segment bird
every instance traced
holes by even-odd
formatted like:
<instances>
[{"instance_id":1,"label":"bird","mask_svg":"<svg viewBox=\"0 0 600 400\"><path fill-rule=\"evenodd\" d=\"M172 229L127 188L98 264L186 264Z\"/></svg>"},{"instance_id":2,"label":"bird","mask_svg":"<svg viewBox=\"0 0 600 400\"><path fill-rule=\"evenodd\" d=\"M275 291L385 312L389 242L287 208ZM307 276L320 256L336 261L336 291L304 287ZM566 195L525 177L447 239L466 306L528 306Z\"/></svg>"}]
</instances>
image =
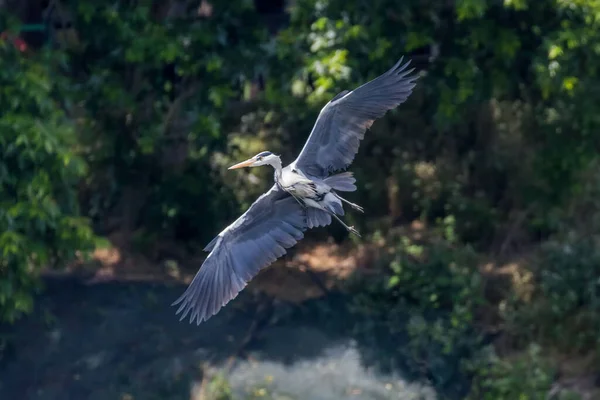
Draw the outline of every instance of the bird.
<instances>
[{"instance_id":1,"label":"bird","mask_svg":"<svg viewBox=\"0 0 600 400\"><path fill-rule=\"evenodd\" d=\"M199 325L213 316L238 295L259 272L282 256L302 238L307 230L330 225L333 217L351 234L360 235L354 227L346 224L340 217L344 215L344 204L359 212L364 212L363 208L343 198L338 192L352 192L356 190L356 180L351 172L346 171L353 161L359 149L360 143L373 122L406 101L415 87L418 74L413 74L414 68L408 69L410 61L403 63L403 56L391 69L374 79L351 91L345 90L333 97L321 110L306 142L295 161L283 168L280 156L268 151L262 151L249 159L230 166L228 170L269 165L274 169L274 185L262 195L236 220L216 236L204 249L208 255L195 276L184 292L171 306L178 306L176 315L181 314L180 322L189 315L189 322Z\"/></svg>"}]
</instances>

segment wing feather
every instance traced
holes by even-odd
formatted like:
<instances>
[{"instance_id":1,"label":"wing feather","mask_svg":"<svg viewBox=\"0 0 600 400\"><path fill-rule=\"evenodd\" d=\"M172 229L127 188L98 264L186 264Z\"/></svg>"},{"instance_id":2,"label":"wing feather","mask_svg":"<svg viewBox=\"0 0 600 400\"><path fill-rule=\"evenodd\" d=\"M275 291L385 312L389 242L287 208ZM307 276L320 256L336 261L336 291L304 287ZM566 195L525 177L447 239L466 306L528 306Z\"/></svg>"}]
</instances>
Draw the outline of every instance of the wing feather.
<instances>
[{"instance_id":1,"label":"wing feather","mask_svg":"<svg viewBox=\"0 0 600 400\"><path fill-rule=\"evenodd\" d=\"M332 220L310 214L315 219L310 226L307 217L308 210L303 208L290 196L276 185L264 194L240 217L207 245L210 253L186 290L172 305L180 305L176 313L181 315L181 321L189 315L191 324L195 321L198 325L218 312L223 306L236 297L239 293L258 272L286 253L286 249L293 247L303 236L306 229L332 222Z\"/></svg>"},{"instance_id":2,"label":"wing feather","mask_svg":"<svg viewBox=\"0 0 600 400\"><path fill-rule=\"evenodd\" d=\"M390 70L369 82L348 93L344 91L336 96L322 109L310 135L298 158L294 161L295 167L311 175L322 178L337 170L345 169L352 163L367 129L369 129L375 120L381 117L388 111L402 104L412 92L418 75L411 75L414 69L406 70L411 61L402 64L402 57Z\"/></svg>"}]
</instances>

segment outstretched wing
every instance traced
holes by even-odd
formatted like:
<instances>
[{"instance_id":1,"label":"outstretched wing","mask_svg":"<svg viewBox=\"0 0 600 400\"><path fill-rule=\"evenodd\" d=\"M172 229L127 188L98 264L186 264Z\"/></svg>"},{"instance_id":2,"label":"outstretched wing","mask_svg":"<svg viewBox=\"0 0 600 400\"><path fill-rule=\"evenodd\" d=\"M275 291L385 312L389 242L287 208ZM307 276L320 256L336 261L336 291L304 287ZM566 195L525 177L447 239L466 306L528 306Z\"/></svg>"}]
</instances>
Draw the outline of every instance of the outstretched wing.
<instances>
[{"instance_id":1,"label":"outstretched wing","mask_svg":"<svg viewBox=\"0 0 600 400\"><path fill-rule=\"evenodd\" d=\"M286 249L290 248L303 238L303 232L308 229L332 221L317 221L322 223L312 223L307 217L307 211L302 207L288 194L275 184L269 191L258 198L243 215L218 235L206 248L211 251L186 291L172 305L180 304L177 314L182 312L181 321L190 313L190 322L196 321L198 325L215 314L225 305L234 298L259 271L286 253Z\"/></svg>"},{"instance_id":2,"label":"outstretched wing","mask_svg":"<svg viewBox=\"0 0 600 400\"><path fill-rule=\"evenodd\" d=\"M322 109L307 141L295 162L296 167L308 174L319 177L324 177L334 171L347 168L352 162L358 150L365 133L375 120L381 117L388 111L396 107L405 101L412 92L418 76L409 74L415 69L406 70L411 61L403 64L401 58L395 66L382 75L350 92L345 91L339 94L326 105Z\"/></svg>"}]
</instances>

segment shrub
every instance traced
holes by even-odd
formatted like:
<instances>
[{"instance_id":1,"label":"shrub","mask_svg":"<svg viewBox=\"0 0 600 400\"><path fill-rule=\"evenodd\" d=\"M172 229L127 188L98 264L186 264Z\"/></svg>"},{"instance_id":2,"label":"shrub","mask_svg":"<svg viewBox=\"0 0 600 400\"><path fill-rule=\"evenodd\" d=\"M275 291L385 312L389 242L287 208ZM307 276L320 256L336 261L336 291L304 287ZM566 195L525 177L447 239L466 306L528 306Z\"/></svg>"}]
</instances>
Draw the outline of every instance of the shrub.
<instances>
[{"instance_id":1,"label":"shrub","mask_svg":"<svg viewBox=\"0 0 600 400\"><path fill-rule=\"evenodd\" d=\"M76 252L90 249L93 243L94 236L86 220L78 216L78 208L76 187L85 170L85 164L73 151L75 138L74 131L54 98L59 87L56 79L50 76L48 66L54 61L45 53L36 58L26 59L10 45L0 43L0 148L0 321L11 321L32 308L32 291L39 286L38 274L42 267L67 261L76 256Z\"/></svg>"},{"instance_id":2,"label":"shrub","mask_svg":"<svg viewBox=\"0 0 600 400\"><path fill-rule=\"evenodd\" d=\"M506 317L514 334L553 345L564 351L584 352L592 348L600 350L600 298L600 251L593 237L574 239L559 243L550 243L543 246L536 280L537 286L530 303L520 299L514 300L507 309Z\"/></svg>"},{"instance_id":3,"label":"shrub","mask_svg":"<svg viewBox=\"0 0 600 400\"><path fill-rule=\"evenodd\" d=\"M91 166L82 205L92 218L99 231L107 232L115 229L140 230L147 240L157 237L179 241L200 240L204 244L214 236L216 228L227 222L238 211L228 183L232 175L222 177L216 172L220 154L227 146L227 118L263 63L264 54L258 48L266 33L249 2L237 0L221 4L212 4L210 18L196 16L198 7L184 2L188 9L177 6L171 10L172 2L165 2L160 8L134 2L81 1L72 7L81 46L69 49L68 57L71 98L78 106L78 122L82 127L83 155ZM109 219L118 222L109 226Z\"/></svg>"},{"instance_id":4,"label":"shrub","mask_svg":"<svg viewBox=\"0 0 600 400\"><path fill-rule=\"evenodd\" d=\"M362 281L356 289L354 309L358 312L369 317L367 325L360 327L361 334L376 336L374 332L382 330L387 335L409 343L398 348L397 357L407 370L417 376L429 379L437 388L450 395L464 394L468 386L464 379L462 360L470 358L472 353L479 348L480 338L473 326L476 310L483 302L482 286L477 268L477 256L470 247L452 245L454 234L450 218L444 226L444 238L421 243L403 236L395 247L390 260L386 261L384 277L365 288Z\"/></svg>"},{"instance_id":5,"label":"shrub","mask_svg":"<svg viewBox=\"0 0 600 400\"><path fill-rule=\"evenodd\" d=\"M480 360L480 364L476 372L475 381L468 399L489 400L547 400L554 377L554 372L542 357L541 348L536 345L531 345L526 352L512 359L500 359L493 352L487 353L485 357ZM562 399L567 397L558 397Z\"/></svg>"}]
</instances>

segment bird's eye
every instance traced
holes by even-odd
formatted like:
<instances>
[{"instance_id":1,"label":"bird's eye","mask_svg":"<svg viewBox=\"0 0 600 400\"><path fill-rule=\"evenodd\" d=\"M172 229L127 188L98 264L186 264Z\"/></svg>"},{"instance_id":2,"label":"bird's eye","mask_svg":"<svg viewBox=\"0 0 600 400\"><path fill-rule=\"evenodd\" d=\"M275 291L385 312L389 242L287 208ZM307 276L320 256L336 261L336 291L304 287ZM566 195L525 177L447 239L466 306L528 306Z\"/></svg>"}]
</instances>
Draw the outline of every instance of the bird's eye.
<instances>
[{"instance_id":1,"label":"bird's eye","mask_svg":"<svg viewBox=\"0 0 600 400\"><path fill-rule=\"evenodd\" d=\"M262 157L257 157L257 161L261 161L262 159Z\"/></svg>"}]
</instances>

